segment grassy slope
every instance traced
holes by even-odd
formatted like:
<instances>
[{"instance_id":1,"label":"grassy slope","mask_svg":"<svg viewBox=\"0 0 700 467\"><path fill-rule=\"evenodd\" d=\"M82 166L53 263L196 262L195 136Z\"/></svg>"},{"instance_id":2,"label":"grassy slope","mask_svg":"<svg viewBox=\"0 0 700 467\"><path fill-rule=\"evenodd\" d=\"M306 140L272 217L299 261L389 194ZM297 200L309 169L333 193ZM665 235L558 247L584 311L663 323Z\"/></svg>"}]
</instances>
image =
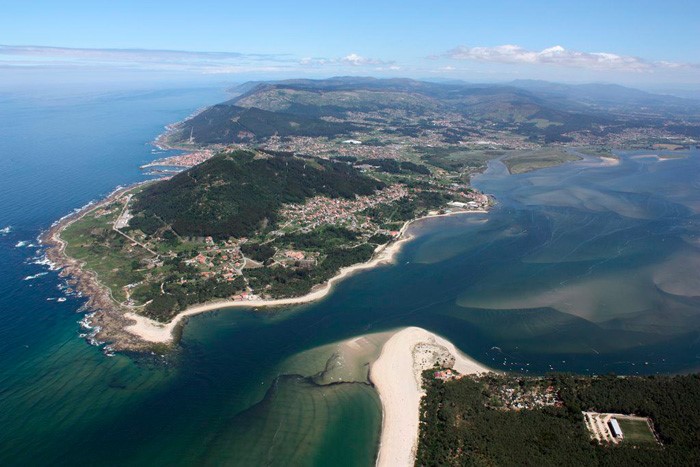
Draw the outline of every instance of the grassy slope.
<instances>
[{"instance_id":1,"label":"grassy slope","mask_svg":"<svg viewBox=\"0 0 700 467\"><path fill-rule=\"evenodd\" d=\"M138 247L132 248L126 239L112 230L112 223L118 214L118 210L113 214L96 218L95 213L90 213L67 227L61 234L61 238L67 242L66 254L85 263L86 268L95 272L103 284L110 288L114 298L118 301L122 301L126 298L122 288L126 285L143 279L143 273L132 270L132 261L151 256Z\"/></svg>"}]
</instances>

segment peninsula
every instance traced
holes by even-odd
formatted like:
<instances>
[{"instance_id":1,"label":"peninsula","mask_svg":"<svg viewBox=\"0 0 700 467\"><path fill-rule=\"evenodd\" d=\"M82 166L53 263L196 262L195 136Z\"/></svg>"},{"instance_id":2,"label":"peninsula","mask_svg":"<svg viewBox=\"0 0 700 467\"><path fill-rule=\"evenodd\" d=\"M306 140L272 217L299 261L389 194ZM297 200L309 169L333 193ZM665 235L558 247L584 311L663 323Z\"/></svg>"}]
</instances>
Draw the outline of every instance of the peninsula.
<instances>
[{"instance_id":1,"label":"peninsula","mask_svg":"<svg viewBox=\"0 0 700 467\"><path fill-rule=\"evenodd\" d=\"M71 277L71 285L88 298L88 306L93 312L83 322L92 329L95 341L110 342L109 350L136 350L173 342L173 332L184 317L214 309L235 306L251 307L292 305L322 298L335 282L360 269L390 262L404 239L409 222L422 217L467 212L485 213L491 200L464 183L447 183L432 176L432 172L411 167L392 173L358 169L352 162L255 150L223 150L211 158L172 177L118 190L106 199L60 222L44 236L49 259Z\"/></svg>"},{"instance_id":2,"label":"peninsula","mask_svg":"<svg viewBox=\"0 0 700 467\"><path fill-rule=\"evenodd\" d=\"M86 308L91 311L82 322L95 342L108 342L110 350L141 350L173 343L177 328L187 316L223 307L287 306L323 298L335 282L358 270L389 262L407 236L408 225L418 219L443 215L486 212L494 201L471 186L471 177L484 170L489 162L498 158L512 174L517 174L580 159L582 154L613 158L607 143L615 134L618 145L685 144L687 127L666 125L664 134L656 132L659 116L641 115L632 122L615 115L581 114L578 103L548 100L547 95L507 86L474 87L405 80L379 80L364 78L335 78L321 81L305 80L250 83L234 90L234 99L205 109L182 122L170 125L156 141L157 146L190 151L145 165L148 169L167 166L161 179L118 190L105 199L61 220L42 236L48 258L87 300Z\"/></svg>"}]
</instances>

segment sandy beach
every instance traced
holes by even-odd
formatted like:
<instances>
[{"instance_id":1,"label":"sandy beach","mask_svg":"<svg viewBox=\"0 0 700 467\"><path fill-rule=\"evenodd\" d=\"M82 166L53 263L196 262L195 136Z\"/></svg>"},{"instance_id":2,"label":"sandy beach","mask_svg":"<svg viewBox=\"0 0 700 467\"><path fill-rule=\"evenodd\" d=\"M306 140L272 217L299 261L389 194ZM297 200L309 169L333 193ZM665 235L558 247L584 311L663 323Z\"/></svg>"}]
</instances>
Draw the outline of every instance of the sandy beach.
<instances>
[{"instance_id":1,"label":"sandy beach","mask_svg":"<svg viewBox=\"0 0 700 467\"><path fill-rule=\"evenodd\" d=\"M376 463L377 467L401 467L414 465L418 439L420 402L423 392L421 385L421 374L423 370L430 368L437 362L451 367L462 374L475 374L491 371L457 350L454 345L445 339L422 328L411 327L398 331L384 344L379 359L371 366L370 377L378 391L382 405L383 415L379 453Z\"/></svg>"},{"instance_id":2,"label":"sandy beach","mask_svg":"<svg viewBox=\"0 0 700 467\"><path fill-rule=\"evenodd\" d=\"M396 255L405 243L411 240L412 236L406 232L413 223L430 218L473 213L488 213L484 210L477 210L473 211L456 211L444 214L434 214L419 218L405 223L397 236L398 240L378 248L373 259L365 263L361 263L340 269L338 274L306 295L298 297L268 300L246 300L242 301L224 300L193 306L179 313L168 323L161 323L146 317L131 312L125 313L125 317L134 322L123 329L147 342L156 343L170 343L173 339L173 332L183 319L187 317L219 309L241 307L246 308L292 306L312 302L323 298L331 291L334 284L342 280L355 272L373 268L379 265L392 263Z\"/></svg>"},{"instance_id":3,"label":"sandy beach","mask_svg":"<svg viewBox=\"0 0 700 467\"><path fill-rule=\"evenodd\" d=\"M612 157L600 156L599 158L603 163L603 165L608 166L616 166L620 164L620 160L617 158Z\"/></svg>"}]
</instances>

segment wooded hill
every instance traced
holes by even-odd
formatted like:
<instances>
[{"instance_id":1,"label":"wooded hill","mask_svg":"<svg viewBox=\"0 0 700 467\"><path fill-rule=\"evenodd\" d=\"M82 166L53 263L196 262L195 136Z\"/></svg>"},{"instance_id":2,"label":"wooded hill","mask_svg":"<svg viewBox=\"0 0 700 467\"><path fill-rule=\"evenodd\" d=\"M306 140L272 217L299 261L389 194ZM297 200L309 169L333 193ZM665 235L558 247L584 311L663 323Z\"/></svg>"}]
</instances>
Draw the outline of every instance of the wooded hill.
<instances>
[{"instance_id":1,"label":"wooded hill","mask_svg":"<svg viewBox=\"0 0 700 467\"><path fill-rule=\"evenodd\" d=\"M506 84L473 84L462 82L439 83L404 79L380 79L357 77L337 77L323 80L303 79L246 83L230 91L239 95L230 100L214 106L177 125L168 137L169 143L202 146L217 144L245 143L260 144L273 135L281 137L297 136L334 138L356 132L368 134L373 131L389 135L419 136L426 130L436 130L432 122L448 114L460 115L471 122L465 128L444 128L443 135L446 142L457 143L463 138L480 133L480 125L509 132L547 143L571 141L570 132L587 132L600 137L632 128L653 128L664 127L681 135L697 137L700 126L700 101L652 94L619 86L593 84L576 86L536 81L516 81Z\"/></svg>"},{"instance_id":2,"label":"wooded hill","mask_svg":"<svg viewBox=\"0 0 700 467\"><path fill-rule=\"evenodd\" d=\"M134 217L129 224L149 234L168 224L179 236L190 237L212 236L217 239L251 236L263 228L274 226L277 219L277 212L283 203L300 203L312 196L323 195L332 198L352 198L356 195L368 195L383 187L383 183L360 173L349 164L316 158L265 154L246 151L236 151L220 154L167 180L156 183L146 188L137 197L133 207Z\"/></svg>"},{"instance_id":3,"label":"wooded hill","mask_svg":"<svg viewBox=\"0 0 700 467\"><path fill-rule=\"evenodd\" d=\"M186 142L203 145L220 144L245 143L260 141L275 135L282 137L288 136L333 137L363 129L356 125L348 123L331 122L312 117L281 112L273 112L257 108L246 108L228 103L223 103L211 107L203 111L192 118L180 123L170 138L175 141Z\"/></svg>"}]
</instances>

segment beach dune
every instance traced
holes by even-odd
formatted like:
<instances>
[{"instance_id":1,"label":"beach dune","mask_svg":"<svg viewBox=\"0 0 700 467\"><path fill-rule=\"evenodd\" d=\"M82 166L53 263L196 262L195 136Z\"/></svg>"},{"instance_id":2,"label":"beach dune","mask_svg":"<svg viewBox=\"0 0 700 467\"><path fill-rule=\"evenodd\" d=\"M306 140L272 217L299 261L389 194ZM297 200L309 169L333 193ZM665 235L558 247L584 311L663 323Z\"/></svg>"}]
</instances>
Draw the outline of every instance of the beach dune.
<instances>
[{"instance_id":1,"label":"beach dune","mask_svg":"<svg viewBox=\"0 0 700 467\"><path fill-rule=\"evenodd\" d=\"M382 428L379 451L376 466L381 467L401 467L414 465L418 439L420 402L423 392L421 382L421 375L424 370L433 367L436 362L446 366L450 366L461 374L475 374L489 372L490 370L457 350L454 345L445 339L424 329L416 327L409 327L397 332L384 344L380 356L371 367L370 378L379 393L383 412Z\"/></svg>"}]
</instances>

